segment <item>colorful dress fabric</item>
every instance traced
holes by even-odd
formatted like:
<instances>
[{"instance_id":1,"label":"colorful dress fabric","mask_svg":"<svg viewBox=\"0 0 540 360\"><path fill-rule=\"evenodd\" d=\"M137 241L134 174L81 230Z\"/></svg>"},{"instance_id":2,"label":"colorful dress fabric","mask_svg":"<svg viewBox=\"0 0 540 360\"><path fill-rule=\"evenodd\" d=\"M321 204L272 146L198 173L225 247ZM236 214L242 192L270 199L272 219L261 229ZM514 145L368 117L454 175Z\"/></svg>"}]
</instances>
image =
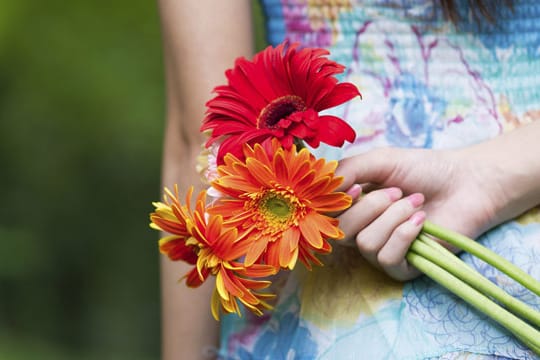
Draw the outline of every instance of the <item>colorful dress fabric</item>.
<instances>
[{"instance_id":1,"label":"colorful dress fabric","mask_svg":"<svg viewBox=\"0 0 540 360\"><path fill-rule=\"evenodd\" d=\"M496 1L495 24L472 21L466 0L459 0L461 20L456 27L444 19L436 0L264 0L264 6L270 43L277 44L285 39L305 45L329 48L332 58L348 67L341 80L356 83L364 98L331 111L351 123L357 133L357 141L340 149L320 147L315 154L330 159L338 159L382 146L428 148L456 148L486 140L540 117L540 3L535 0L514 0L513 11ZM499 326L424 276L407 283L393 281L364 262L354 249L345 249L335 246L335 253L327 259L327 266L309 271L300 268L274 281L279 294L275 310L261 317L228 315L222 319L220 358L229 359L539 359ZM478 241L518 265L540 280L540 212L537 208L482 235ZM463 259L508 292L540 311L540 300L522 287L481 261L464 253Z\"/></svg>"}]
</instances>

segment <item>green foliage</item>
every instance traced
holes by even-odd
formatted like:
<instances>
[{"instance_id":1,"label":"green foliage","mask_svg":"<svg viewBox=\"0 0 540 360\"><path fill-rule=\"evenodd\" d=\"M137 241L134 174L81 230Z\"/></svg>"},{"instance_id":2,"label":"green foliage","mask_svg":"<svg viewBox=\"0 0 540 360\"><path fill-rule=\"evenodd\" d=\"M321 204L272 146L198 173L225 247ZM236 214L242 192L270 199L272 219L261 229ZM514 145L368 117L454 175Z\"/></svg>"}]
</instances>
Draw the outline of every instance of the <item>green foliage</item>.
<instances>
[{"instance_id":1,"label":"green foliage","mask_svg":"<svg viewBox=\"0 0 540 360\"><path fill-rule=\"evenodd\" d=\"M148 213L152 210L151 201L159 199L161 151L164 112L161 43L156 2L118 0L74 1L51 0L42 2L20 0L0 3L0 200L0 359L155 359L159 357L159 286L157 234L148 228ZM261 25L256 25L256 46L259 50L265 45ZM260 5L254 2L254 12L258 24L263 20Z\"/></svg>"},{"instance_id":2,"label":"green foliage","mask_svg":"<svg viewBox=\"0 0 540 360\"><path fill-rule=\"evenodd\" d=\"M150 201L158 199L163 116L163 90L161 44L156 6L154 2L115 1L69 2L54 0L45 2L3 2L0 6L0 190L3 205L0 209L0 335L0 359L65 358L158 358L159 349L159 279L156 234L148 229L148 214L151 210Z\"/></svg>"}]
</instances>

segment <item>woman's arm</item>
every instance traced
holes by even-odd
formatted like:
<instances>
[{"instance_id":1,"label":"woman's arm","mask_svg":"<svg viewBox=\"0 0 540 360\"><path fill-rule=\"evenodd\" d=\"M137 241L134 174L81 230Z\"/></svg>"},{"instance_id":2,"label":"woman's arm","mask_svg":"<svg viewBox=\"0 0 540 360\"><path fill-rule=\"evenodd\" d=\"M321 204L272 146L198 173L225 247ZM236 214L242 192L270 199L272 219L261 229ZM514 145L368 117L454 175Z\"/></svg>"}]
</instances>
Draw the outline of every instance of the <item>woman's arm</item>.
<instances>
[{"instance_id":1,"label":"woman's arm","mask_svg":"<svg viewBox=\"0 0 540 360\"><path fill-rule=\"evenodd\" d=\"M233 66L234 59L239 56L250 56L252 52L252 35L250 1L168 0L159 0L164 47L167 101L167 115L164 142L163 167L162 177L163 185L170 188L176 183L184 194L190 185L200 186L200 178L195 170L196 158L200 151L203 140L199 128L205 112L205 104L211 97L213 87L225 83L224 71ZM194 290L177 281L188 271L184 264L172 262L166 258L162 258L162 358L166 360L207 358L209 349L218 345L218 324L212 317L210 311L210 299L213 283L209 281L199 289Z\"/></svg>"},{"instance_id":2,"label":"woman's arm","mask_svg":"<svg viewBox=\"0 0 540 360\"><path fill-rule=\"evenodd\" d=\"M435 223L474 238L483 232L526 211L540 203L540 120L485 142L458 150L399 149L393 148L380 149L343 160L336 171L345 178L343 190L355 183L371 183L383 188L363 195L349 210L340 215L340 224L349 239L355 242L363 256L395 278L403 280L410 279L419 273L408 265L404 258L409 246L420 230L425 216Z\"/></svg>"}]
</instances>

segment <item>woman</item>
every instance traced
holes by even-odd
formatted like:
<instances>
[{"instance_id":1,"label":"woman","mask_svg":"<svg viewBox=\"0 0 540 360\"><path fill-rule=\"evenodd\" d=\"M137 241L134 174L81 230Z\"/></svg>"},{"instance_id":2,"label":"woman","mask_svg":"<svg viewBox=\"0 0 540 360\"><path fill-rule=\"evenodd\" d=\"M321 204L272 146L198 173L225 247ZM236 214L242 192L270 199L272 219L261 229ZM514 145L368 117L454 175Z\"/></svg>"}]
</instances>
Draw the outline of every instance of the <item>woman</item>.
<instances>
[{"instance_id":1,"label":"woman","mask_svg":"<svg viewBox=\"0 0 540 360\"><path fill-rule=\"evenodd\" d=\"M341 242L357 248L335 246L326 266L309 273L298 269L282 282L275 310L262 318L229 316L221 320L221 344L218 348L218 325L209 314L210 289L193 291L175 282L185 272L180 264L163 261L164 359L206 357L272 359L351 358L355 359L494 358L534 358L533 354L510 335L410 267L403 257L428 216L432 221L476 238L534 275L539 276L540 222L536 207L540 202L540 164L538 160L540 131L540 78L533 76L539 67L540 21L534 18L540 9L534 1L519 0L504 6L484 1L418 0L412 1L335 1L265 0L269 40L273 45L287 39L309 46L329 48L332 58L348 67L342 79L357 84L364 98L333 110L356 128L357 141L338 150L320 147L317 156L342 159L337 172L345 178L343 189L358 194L360 184L365 192L350 209L339 216L347 240ZM168 109L163 178L167 187L177 182L182 190L197 182L194 163L202 142L199 127L212 87L224 83L224 70L232 66L234 57L252 54L249 2L215 2L160 0L167 76ZM464 260L516 296L538 308L539 301L485 265L465 255Z\"/></svg>"}]
</instances>

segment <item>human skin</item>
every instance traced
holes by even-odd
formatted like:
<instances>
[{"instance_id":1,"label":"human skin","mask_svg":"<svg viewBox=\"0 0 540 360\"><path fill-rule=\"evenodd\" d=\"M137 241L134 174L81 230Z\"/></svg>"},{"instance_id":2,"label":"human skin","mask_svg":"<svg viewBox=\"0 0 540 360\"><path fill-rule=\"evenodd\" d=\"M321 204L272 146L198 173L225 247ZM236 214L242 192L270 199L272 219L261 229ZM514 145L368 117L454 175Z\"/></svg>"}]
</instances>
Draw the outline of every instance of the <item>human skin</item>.
<instances>
[{"instance_id":1,"label":"human skin","mask_svg":"<svg viewBox=\"0 0 540 360\"><path fill-rule=\"evenodd\" d=\"M381 190L370 191L359 197L354 206L339 216L341 225L349 241L356 242L361 253L375 265L397 279L406 280L418 275L417 271L409 266L404 259L407 249L418 233L426 216L434 222L473 237L494 226L540 203L540 191L538 181L540 174L540 162L536 160L539 151L540 121L490 141L466 149L439 151L435 150L381 149L341 161L337 173L346 177L341 190L350 189L353 184L371 184L365 190L375 184ZM235 58L242 55L249 57L253 52L249 1L158 0L163 30L164 51L167 85L167 113L163 162L163 185L169 187L176 183L184 193L190 185L201 183L195 171L195 163L203 139L199 130L205 111L205 102L210 99L213 87L225 82L224 71L232 67ZM189 268L180 262L172 262L164 257L162 261L162 359L169 360L181 358L196 359L212 357L204 351L218 344L218 323L210 316L210 297L214 285L210 278L202 288L193 291L177 281Z\"/></svg>"},{"instance_id":2,"label":"human skin","mask_svg":"<svg viewBox=\"0 0 540 360\"><path fill-rule=\"evenodd\" d=\"M158 0L162 29L166 80L167 108L162 171L162 184L170 188L177 183L182 197L191 185L201 187L200 176L195 172L196 159L204 140L199 130L205 111L205 104L212 96L211 91L216 86L225 83L224 71L233 66L235 58L239 56L251 57L253 51L250 2L246 0L224 1ZM161 266L162 326L162 360L191 359L207 359L215 356L210 349L218 346L218 323L211 317L210 300L214 284L211 276L202 287L195 290L178 281L189 269L188 265L162 257Z\"/></svg>"},{"instance_id":3,"label":"human skin","mask_svg":"<svg viewBox=\"0 0 540 360\"><path fill-rule=\"evenodd\" d=\"M418 271L408 264L405 259L408 248L420 231L426 217L433 222L473 238L490 229L540 204L540 128L540 121L535 121L513 131L476 145L454 150L436 150L385 148L373 150L341 161L336 172L345 178L341 189L358 193L357 184L369 184L363 186L378 188L360 196L350 209L339 215L340 225L346 235L345 242L356 244L362 255L370 262L397 280L407 280L419 275Z\"/></svg>"}]
</instances>

